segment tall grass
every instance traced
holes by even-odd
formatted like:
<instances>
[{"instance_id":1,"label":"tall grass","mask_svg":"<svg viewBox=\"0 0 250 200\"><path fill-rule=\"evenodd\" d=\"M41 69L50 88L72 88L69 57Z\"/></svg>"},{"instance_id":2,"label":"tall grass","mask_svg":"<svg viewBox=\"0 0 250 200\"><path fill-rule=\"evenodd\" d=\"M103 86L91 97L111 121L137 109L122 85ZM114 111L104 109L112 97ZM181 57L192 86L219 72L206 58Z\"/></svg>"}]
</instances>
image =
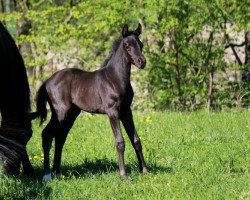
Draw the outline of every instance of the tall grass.
<instances>
[{"instance_id":1,"label":"tall grass","mask_svg":"<svg viewBox=\"0 0 250 200\"><path fill-rule=\"evenodd\" d=\"M136 113L134 117L135 123L142 142L144 155L150 172L144 175L139 173L135 153L123 128L126 145L125 158L126 168L129 174L129 181L125 182L120 179L118 171L117 155L113 135L107 117L100 115L82 115L78 118L70 132L63 150L62 167L63 176L59 179L54 179L49 183L42 183L42 170L43 166L41 140L41 132L46 123L42 127L38 127L38 121L33 122L33 136L28 145L28 152L36 172L35 178L29 179L21 175L17 177L0 177L0 199L250 199L250 112L244 111L213 113L207 113L203 111L192 113L170 113L166 112ZM53 159L53 148L50 155Z\"/></svg>"}]
</instances>

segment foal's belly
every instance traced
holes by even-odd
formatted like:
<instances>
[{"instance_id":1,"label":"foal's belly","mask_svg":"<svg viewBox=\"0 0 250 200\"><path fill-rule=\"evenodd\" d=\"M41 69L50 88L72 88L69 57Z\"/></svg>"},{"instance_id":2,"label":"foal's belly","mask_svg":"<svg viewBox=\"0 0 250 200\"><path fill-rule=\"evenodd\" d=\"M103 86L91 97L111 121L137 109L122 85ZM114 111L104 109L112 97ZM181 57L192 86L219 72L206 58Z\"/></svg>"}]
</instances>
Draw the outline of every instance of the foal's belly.
<instances>
[{"instance_id":1,"label":"foal's belly","mask_svg":"<svg viewBox=\"0 0 250 200\"><path fill-rule=\"evenodd\" d=\"M119 97L107 95L104 96L87 93L78 96L77 98L73 99L73 103L81 109L82 110L91 113L103 114L107 114L113 111L117 111L118 112L127 108L130 107L132 100L132 98L126 98L126 95L122 96L124 97Z\"/></svg>"},{"instance_id":2,"label":"foal's belly","mask_svg":"<svg viewBox=\"0 0 250 200\"><path fill-rule=\"evenodd\" d=\"M82 110L87 112L94 113L107 114L111 112L115 111L119 112L120 110L124 110L131 105L133 97L133 92L132 88L129 83L125 89L118 85L112 84L105 79L101 75L100 77L96 76L97 77L84 77L78 82L81 87L76 88L72 87L71 92L72 102ZM76 85L78 84L73 84Z\"/></svg>"},{"instance_id":3,"label":"foal's belly","mask_svg":"<svg viewBox=\"0 0 250 200\"><path fill-rule=\"evenodd\" d=\"M106 110L102 108L97 107L93 107L83 106L79 108L84 111L89 113L102 114L106 114Z\"/></svg>"},{"instance_id":4,"label":"foal's belly","mask_svg":"<svg viewBox=\"0 0 250 200\"><path fill-rule=\"evenodd\" d=\"M105 106L104 106L102 101L99 95L93 93L88 91L82 91L81 94L79 94L75 97L72 98L72 103L73 103L82 110L91 113L97 113L104 114L105 112Z\"/></svg>"}]
</instances>

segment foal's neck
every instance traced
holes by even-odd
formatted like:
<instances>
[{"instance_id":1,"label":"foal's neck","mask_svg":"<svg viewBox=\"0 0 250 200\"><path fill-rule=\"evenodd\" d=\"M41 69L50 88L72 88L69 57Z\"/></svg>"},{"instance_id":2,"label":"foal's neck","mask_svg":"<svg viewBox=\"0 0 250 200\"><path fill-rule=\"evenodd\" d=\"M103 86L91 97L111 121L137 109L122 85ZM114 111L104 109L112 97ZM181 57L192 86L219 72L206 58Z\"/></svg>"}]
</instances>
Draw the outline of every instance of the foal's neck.
<instances>
[{"instance_id":1,"label":"foal's neck","mask_svg":"<svg viewBox=\"0 0 250 200\"><path fill-rule=\"evenodd\" d=\"M115 77L120 81L126 85L130 82L131 67L131 63L126 53L123 48L122 43L121 43L118 48L116 52L114 52L110 60L107 65L108 70L111 70Z\"/></svg>"}]
</instances>

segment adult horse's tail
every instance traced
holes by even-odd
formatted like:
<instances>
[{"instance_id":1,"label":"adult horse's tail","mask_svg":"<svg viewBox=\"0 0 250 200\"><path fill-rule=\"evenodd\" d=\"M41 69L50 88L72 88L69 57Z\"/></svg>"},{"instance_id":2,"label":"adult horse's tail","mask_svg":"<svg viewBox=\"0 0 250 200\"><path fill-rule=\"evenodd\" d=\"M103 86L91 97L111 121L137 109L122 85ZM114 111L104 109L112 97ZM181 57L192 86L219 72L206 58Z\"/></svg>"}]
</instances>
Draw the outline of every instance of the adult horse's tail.
<instances>
[{"instance_id":1,"label":"adult horse's tail","mask_svg":"<svg viewBox=\"0 0 250 200\"><path fill-rule=\"evenodd\" d=\"M40 117L40 124L41 124L46 120L47 114L46 104L47 102L47 93L45 85L45 83L39 88L36 102L37 111L29 114L30 119L32 120L36 118Z\"/></svg>"}]
</instances>

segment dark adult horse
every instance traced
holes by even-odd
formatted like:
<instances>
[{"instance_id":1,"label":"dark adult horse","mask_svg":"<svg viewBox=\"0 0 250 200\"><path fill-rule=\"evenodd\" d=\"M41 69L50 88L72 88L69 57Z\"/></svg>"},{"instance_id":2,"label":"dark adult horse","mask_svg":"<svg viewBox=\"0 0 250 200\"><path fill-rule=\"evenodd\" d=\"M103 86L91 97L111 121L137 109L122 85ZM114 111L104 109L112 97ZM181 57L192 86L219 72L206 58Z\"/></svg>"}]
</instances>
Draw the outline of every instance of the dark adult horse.
<instances>
[{"instance_id":1,"label":"dark adult horse","mask_svg":"<svg viewBox=\"0 0 250 200\"><path fill-rule=\"evenodd\" d=\"M55 138L55 150L53 170L57 175L60 174L61 153L68 133L81 110L93 113L107 114L109 118L114 135L119 159L119 165L120 175L125 179L127 179L124 163L124 156L125 146L124 139L121 132L120 125L121 120L136 152L139 164L139 170L146 173L147 170L142 151L141 143L133 122L132 112L130 108L134 93L130 82L131 64L133 64L142 70L146 64L146 60L142 52L143 43L137 38L141 33L141 25L139 24L138 28L134 31L129 31L127 24L123 28L121 37L114 45L110 56L105 60L102 68L92 72L83 71L79 69L65 69L56 73L43 84L39 90L37 101L37 112L33 113L33 117L41 116L41 124L46 118L47 113L46 106L46 101L50 105L52 116L48 124L42 132L44 155L44 170L45 174L42 180L51 181L49 150L54 136Z\"/></svg>"},{"instance_id":2,"label":"dark adult horse","mask_svg":"<svg viewBox=\"0 0 250 200\"><path fill-rule=\"evenodd\" d=\"M28 175L34 172L30 162L26 150L26 145L31 136L32 133L30 120L28 118L30 108L29 89L26 72L23 60L14 41L1 22L0 23L0 94L0 109L2 120L0 130L0 153L2 157L4 174L15 173L15 174L19 173L21 161L22 161L24 173Z\"/></svg>"}]
</instances>

